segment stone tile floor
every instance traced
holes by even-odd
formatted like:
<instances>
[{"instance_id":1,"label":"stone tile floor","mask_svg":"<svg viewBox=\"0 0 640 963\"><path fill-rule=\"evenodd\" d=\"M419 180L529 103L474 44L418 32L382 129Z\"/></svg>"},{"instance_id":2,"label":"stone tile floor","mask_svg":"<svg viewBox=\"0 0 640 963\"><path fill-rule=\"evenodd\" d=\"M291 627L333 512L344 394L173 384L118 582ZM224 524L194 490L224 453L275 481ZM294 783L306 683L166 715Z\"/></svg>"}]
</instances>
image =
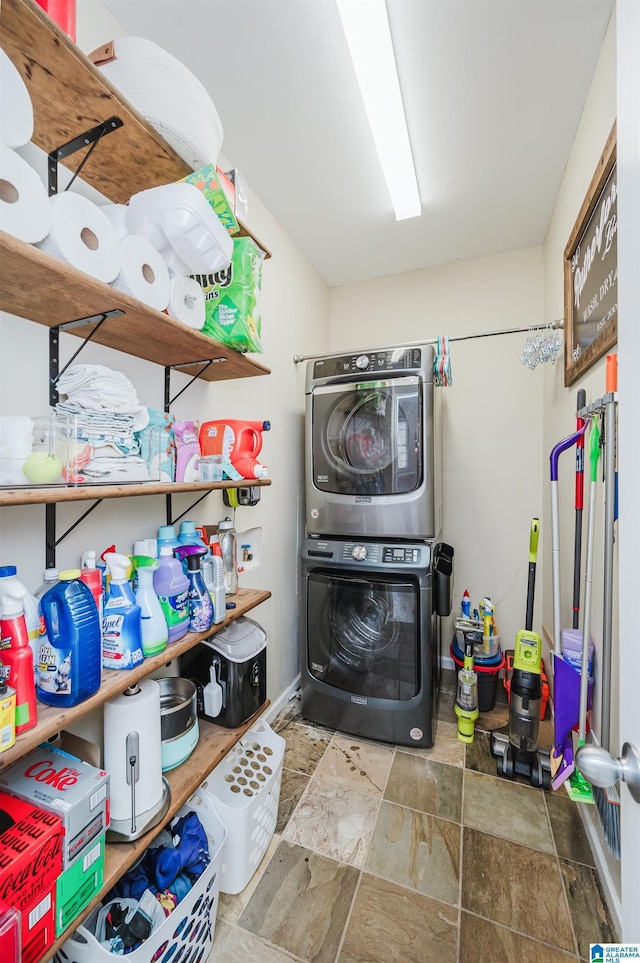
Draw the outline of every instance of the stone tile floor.
<instances>
[{"instance_id":1,"label":"stone tile floor","mask_svg":"<svg viewBox=\"0 0 640 963\"><path fill-rule=\"evenodd\" d=\"M575 803L562 792L546 793L524 782L499 779L489 749L490 732L507 722L507 707L499 700L492 712L481 715L473 745L465 748L457 739L454 710L454 674L445 672L434 748L429 750L395 747L350 736L308 723L301 715L299 699L295 698L272 725L286 740L278 822L269 850L247 888L235 897L221 894L213 948L208 963L285 963L292 960L319 963L467 963L490 959L494 963L563 963L589 959L589 942L614 942L617 938ZM548 720L541 725L541 744L549 744Z\"/></svg>"}]
</instances>

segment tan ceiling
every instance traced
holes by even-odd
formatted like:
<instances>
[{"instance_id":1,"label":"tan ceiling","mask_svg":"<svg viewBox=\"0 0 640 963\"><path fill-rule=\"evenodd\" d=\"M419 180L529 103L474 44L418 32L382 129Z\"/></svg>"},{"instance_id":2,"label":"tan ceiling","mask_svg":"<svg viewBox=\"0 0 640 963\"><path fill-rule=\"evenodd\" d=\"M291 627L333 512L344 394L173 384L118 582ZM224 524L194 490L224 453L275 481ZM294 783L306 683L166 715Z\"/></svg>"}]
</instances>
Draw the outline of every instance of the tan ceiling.
<instances>
[{"instance_id":1,"label":"tan ceiling","mask_svg":"<svg viewBox=\"0 0 640 963\"><path fill-rule=\"evenodd\" d=\"M244 173L251 187L326 281L335 286L423 267L537 245L543 241L613 7L613 0L388 0L389 16L423 207L422 217L396 223L381 173L333 0L108 0L106 4L128 34L151 39L183 61L207 87L224 126L223 154Z\"/></svg>"}]
</instances>

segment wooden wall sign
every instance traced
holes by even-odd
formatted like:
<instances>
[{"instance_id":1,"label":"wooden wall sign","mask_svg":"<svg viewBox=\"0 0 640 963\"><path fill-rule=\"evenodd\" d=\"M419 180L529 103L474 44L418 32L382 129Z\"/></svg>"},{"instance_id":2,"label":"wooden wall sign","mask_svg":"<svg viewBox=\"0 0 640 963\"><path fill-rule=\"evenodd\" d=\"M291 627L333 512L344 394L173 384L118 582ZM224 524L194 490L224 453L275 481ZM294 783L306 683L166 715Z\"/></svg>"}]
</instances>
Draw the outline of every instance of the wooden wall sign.
<instances>
[{"instance_id":1,"label":"wooden wall sign","mask_svg":"<svg viewBox=\"0 0 640 963\"><path fill-rule=\"evenodd\" d=\"M565 386L570 386L597 360L617 342L617 197L616 128L614 124L598 164L574 227L564 252L564 276Z\"/></svg>"}]
</instances>

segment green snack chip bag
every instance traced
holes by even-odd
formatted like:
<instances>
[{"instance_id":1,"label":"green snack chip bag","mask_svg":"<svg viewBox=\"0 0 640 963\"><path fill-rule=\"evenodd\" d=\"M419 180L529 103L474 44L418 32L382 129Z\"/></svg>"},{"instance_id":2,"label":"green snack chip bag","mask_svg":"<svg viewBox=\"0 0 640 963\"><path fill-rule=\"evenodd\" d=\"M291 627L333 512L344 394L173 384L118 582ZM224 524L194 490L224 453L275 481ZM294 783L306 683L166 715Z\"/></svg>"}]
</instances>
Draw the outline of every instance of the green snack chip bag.
<instances>
[{"instance_id":1,"label":"green snack chip bag","mask_svg":"<svg viewBox=\"0 0 640 963\"><path fill-rule=\"evenodd\" d=\"M262 353L260 300L262 267L264 254L250 237L235 238L232 261L227 269L211 274L193 276L201 286L205 292L206 318L202 333L237 351Z\"/></svg>"},{"instance_id":2,"label":"green snack chip bag","mask_svg":"<svg viewBox=\"0 0 640 963\"><path fill-rule=\"evenodd\" d=\"M186 176L181 181L195 186L200 190L211 206L229 234L236 235L240 229L239 225L221 183L214 164L210 164Z\"/></svg>"}]
</instances>

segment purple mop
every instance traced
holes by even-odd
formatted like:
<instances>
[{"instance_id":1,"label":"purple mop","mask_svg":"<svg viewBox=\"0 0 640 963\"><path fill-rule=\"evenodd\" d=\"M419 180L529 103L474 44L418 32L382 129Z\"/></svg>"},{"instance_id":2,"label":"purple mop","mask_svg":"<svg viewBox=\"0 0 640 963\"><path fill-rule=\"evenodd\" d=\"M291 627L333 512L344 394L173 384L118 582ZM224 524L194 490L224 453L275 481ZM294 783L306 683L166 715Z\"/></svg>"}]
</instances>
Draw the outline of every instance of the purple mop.
<instances>
[{"instance_id":1,"label":"purple mop","mask_svg":"<svg viewBox=\"0 0 640 963\"><path fill-rule=\"evenodd\" d=\"M575 770L572 730L579 720L579 675L562 659L561 636L559 542L558 472L559 455L563 452L572 447L584 436L588 424L587 420L580 429L558 443L552 450L550 458L552 527L553 618L554 640L553 667L554 737L554 748L551 754L552 785L555 791ZM575 701L573 690L575 686Z\"/></svg>"}]
</instances>

